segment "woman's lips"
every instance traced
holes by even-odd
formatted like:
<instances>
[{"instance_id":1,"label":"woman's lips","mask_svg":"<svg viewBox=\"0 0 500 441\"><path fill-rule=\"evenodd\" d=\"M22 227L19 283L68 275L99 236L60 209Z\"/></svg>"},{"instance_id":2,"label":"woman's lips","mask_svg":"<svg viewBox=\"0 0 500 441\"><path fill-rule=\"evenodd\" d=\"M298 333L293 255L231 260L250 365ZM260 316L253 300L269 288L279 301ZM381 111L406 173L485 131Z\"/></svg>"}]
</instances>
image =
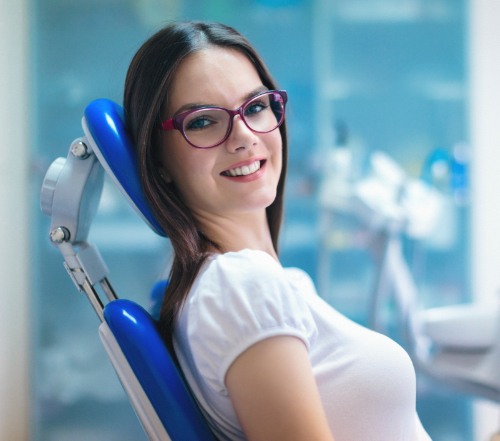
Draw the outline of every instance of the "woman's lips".
<instances>
[{"instance_id":1,"label":"woman's lips","mask_svg":"<svg viewBox=\"0 0 500 441\"><path fill-rule=\"evenodd\" d=\"M242 176L246 176L254 173L258 171L261 167L261 160L255 160L247 164L231 168L221 173L222 175L227 176L235 177Z\"/></svg>"}]
</instances>

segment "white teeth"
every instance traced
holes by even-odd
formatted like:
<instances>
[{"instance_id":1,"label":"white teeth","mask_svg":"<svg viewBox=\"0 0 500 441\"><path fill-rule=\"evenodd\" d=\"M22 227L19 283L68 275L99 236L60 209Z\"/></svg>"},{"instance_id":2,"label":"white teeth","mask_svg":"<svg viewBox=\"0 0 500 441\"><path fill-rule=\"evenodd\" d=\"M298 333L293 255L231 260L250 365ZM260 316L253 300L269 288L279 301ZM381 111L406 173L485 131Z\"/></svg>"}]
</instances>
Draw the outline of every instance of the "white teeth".
<instances>
[{"instance_id":1,"label":"white teeth","mask_svg":"<svg viewBox=\"0 0 500 441\"><path fill-rule=\"evenodd\" d=\"M230 175L231 176L245 176L254 173L258 170L260 169L260 161L255 161L255 162L247 166L238 167L229 170L225 173Z\"/></svg>"}]
</instances>

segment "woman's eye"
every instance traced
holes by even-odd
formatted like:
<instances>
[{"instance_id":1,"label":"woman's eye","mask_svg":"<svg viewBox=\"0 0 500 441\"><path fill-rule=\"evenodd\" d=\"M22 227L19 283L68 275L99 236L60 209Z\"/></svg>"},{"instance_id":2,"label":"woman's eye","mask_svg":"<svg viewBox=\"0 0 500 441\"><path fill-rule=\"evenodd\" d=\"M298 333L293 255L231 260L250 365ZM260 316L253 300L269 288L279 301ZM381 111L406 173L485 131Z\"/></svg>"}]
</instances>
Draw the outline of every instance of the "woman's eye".
<instances>
[{"instance_id":1,"label":"woman's eye","mask_svg":"<svg viewBox=\"0 0 500 441\"><path fill-rule=\"evenodd\" d=\"M269 106L264 103L260 102L254 102L249 105L245 110L245 115L251 115L259 113L263 111Z\"/></svg>"},{"instance_id":2,"label":"woman's eye","mask_svg":"<svg viewBox=\"0 0 500 441\"><path fill-rule=\"evenodd\" d=\"M201 130L206 128L212 125L214 122L210 119L207 117L201 116L186 122L185 127L186 130Z\"/></svg>"}]
</instances>

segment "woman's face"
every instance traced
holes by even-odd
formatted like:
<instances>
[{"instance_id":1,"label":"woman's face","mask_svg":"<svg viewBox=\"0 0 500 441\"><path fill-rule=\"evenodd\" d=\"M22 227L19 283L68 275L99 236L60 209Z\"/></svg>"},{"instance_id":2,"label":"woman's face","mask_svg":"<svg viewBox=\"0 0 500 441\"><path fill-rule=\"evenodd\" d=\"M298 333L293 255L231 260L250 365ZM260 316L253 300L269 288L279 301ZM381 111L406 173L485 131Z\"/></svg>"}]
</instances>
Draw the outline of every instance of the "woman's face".
<instances>
[{"instance_id":1,"label":"woman's face","mask_svg":"<svg viewBox=\"0 0 500 441\"><path fill-rule=\"evenodd\" d=\"M164 131L160 155L165 181L173 183L186 204L198 219L214 220L218 217L230 217L235 214L243 214L265 209L274 201L282 166L282 141L279 129L263 134L252 132L237 115L233 121L232 131L227 140L219 146L206 149L195 148L189 144L178 130ZM237 109L249 98L266 89L253 65L246 56L235 50L213 47L208 48L191 55L182 62L173 79L168 105L163 114L166 119L193 107L208 105Z\"/></svg>"}]
</instances>

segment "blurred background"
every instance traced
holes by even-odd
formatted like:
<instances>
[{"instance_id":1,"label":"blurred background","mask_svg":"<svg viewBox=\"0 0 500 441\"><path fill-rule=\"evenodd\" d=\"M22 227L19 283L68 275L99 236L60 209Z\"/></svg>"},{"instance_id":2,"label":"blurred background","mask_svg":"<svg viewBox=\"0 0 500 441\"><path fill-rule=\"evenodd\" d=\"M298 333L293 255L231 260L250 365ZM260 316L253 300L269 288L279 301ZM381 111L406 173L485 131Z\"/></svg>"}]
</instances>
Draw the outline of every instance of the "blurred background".
<instances>
[{"instance_id":1,"label":"blurred background","mask_svg":"<svg viewBox=\"0 0 500 441\"><path fill-rule=\"evenodd\" d=\"M0 261L0 439L54 441L65 440L128 441L146 439L98 339L97 317L66 275L59 252L48 243L49 221L39 211L39 188L48 165L58 156L65 156L72 140L82 135L80 123L84 107L93 99L105 96L121 103L124 78L130 59L143 41L167 22L176 19L204 19L224 22L237 28L252 41L289 97L290 160L285 223L281 243L282 264L302 267L314 278L321 296L351 318L370 327L375 321L404 345L397 309L389 300L379 307L374 320L372 298L380 273L380 224L371 223L385 208L377 206L363 216L352 208L352 189L376 171L397 187L402 182L419 181L429 196L417 198L411 220L413 227L399 230L404 259L417 289L419 306L425 308L494 299L499 289L500 213L494 193L499 184L498 134L500 60L500 4L484 0L135 0L0 0L0 153L0 229L4 237ZM99 213L90 235L110 267L110 279L119 295L149 306L149 287L165 273L170 254L169 242L156 237L131 210L110 183L106 183ZM418 373L418 412L433 441L483 441L500 428L498 406L480 398L465 394Z\"/></svg>"}]
</instances>

